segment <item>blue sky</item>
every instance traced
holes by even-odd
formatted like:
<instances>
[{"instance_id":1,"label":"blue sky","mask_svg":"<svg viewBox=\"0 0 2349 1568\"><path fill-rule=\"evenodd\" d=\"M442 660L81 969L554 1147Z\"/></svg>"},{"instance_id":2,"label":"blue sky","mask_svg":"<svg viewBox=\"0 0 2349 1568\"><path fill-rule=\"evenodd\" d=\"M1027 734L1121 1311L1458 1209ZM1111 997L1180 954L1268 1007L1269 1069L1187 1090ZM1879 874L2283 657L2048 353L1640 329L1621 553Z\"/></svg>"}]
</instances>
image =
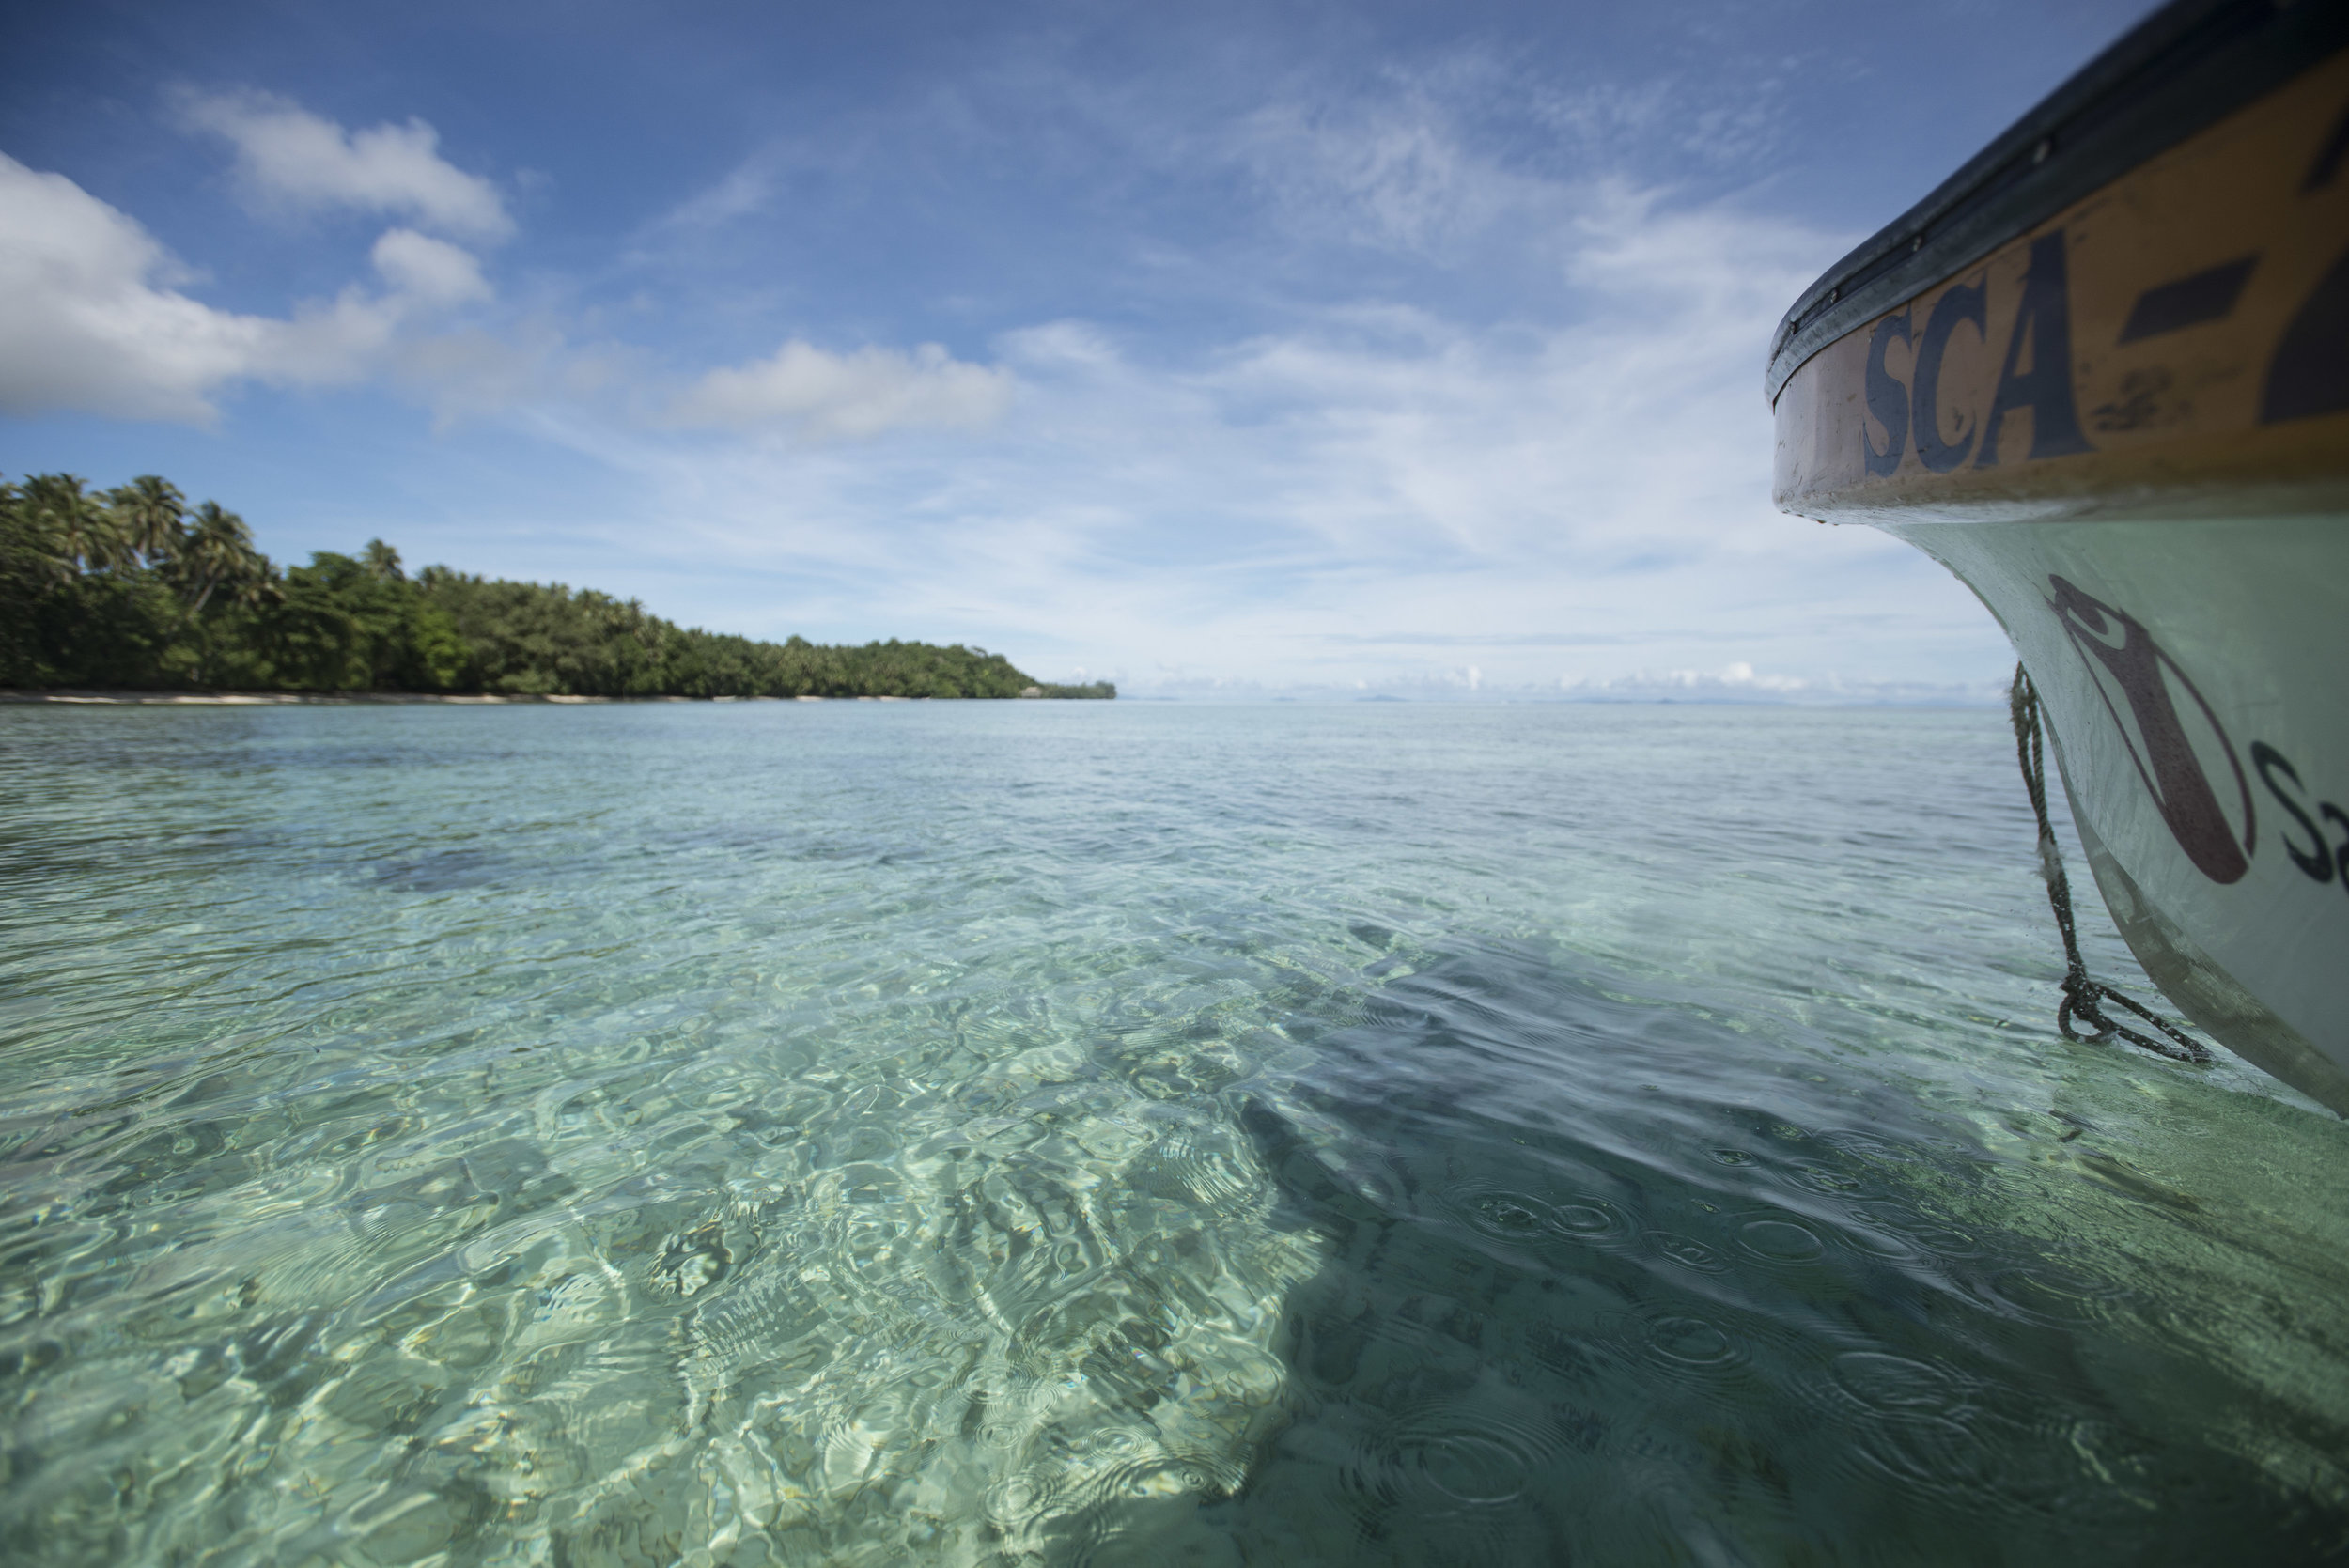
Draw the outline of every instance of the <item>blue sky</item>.
<instances>
[{"instance_id":1,"label":"blue sky","mask_svg":"<svg viewBox=\"0 0 2349 1568\"><path fill-rule=\"evenodd\" d=\"M412 563L607 588L681 622L764 636L974 642L1045 677L1112 676L1132 693L1335 692L1918 694L1987 690L2012 660L1987 614L1926 560L1871 531L1819 528L1771 510L1762 360L1769 331L1797 290L2137 19L2139 3L1872 5L1810 0L1623 5L774 6L100 4L14 14L0 101L0 472L76 471L103 485L152 471L241 512L280 561L387 537Z\"/></svg>"}]
</instances>

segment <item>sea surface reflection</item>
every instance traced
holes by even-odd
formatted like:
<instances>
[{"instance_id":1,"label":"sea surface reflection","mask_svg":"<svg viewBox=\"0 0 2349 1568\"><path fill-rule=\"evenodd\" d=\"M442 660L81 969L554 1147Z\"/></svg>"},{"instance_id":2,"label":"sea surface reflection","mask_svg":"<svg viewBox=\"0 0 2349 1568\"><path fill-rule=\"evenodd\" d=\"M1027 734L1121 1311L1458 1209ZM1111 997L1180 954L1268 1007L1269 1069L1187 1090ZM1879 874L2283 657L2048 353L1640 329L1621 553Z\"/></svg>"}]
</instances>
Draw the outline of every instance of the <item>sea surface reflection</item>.
<instances>
[{"instance_id":1,"label":"sea surface reflection","mask_svg":"<svg viewBox=\"0 0 2349 1568\"><path fill-rule=\"evenodd\" d=\"M0 711L0 1553L24 1563L1393 1563L2305 1560L2349 1553L2349 1128L2232 1059L2206 1072L2053 1037L2055 950L2001 713L1657 707L1025 704ZM2099 916L2091 963L2142 985Z\"/></svg>"}]
</instances>

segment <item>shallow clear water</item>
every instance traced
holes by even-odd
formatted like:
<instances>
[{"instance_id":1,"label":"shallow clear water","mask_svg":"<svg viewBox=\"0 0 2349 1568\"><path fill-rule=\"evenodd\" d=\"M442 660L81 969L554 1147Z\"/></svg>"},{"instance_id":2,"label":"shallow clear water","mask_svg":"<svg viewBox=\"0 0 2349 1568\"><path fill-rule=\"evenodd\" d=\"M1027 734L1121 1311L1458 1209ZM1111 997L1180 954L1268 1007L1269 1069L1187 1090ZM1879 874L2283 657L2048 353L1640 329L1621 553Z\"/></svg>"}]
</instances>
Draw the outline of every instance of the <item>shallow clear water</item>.
<instances>
[{"instance_id":1,"label":"shallow clear water","mask_svg":"<svg viewBox=\"0 0 2349 1568\"><path fill-rule=\"evenodd\" d=\"M0 711L0 1554L37 1563L1960 1562L2301 1560L2349 1550L2349 1127L2234 1062L2203 1072L2053 1037L2056 955L2002 713L1561 706L740 704L565 707ZM2098 913L2091 961L2110 979L2139 978Z\"/></svg>"}]
</instances>

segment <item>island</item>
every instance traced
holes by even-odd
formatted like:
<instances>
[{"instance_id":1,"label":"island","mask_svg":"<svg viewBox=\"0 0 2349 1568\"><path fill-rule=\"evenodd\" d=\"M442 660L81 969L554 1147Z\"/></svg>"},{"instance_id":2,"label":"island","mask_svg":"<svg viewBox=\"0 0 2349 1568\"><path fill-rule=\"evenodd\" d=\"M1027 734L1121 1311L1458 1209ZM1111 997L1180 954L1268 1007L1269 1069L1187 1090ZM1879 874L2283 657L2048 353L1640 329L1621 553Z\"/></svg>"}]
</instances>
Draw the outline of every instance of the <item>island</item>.
<instances>
[{"instance_id":1,"label":"island","mask_svg":"<svg viewBox=\"0 0 2349 1568\"><path fill-rule=\"evenodd\" d=\"M210 500L191 508L177 487L153 474L99 492L75 474L48 474L0 484L0 688L18 691L242 692L594 698L1114 698L1112 682L1068 685L1035 681L1000 654L972 646L896 641L826 646L794 636L779 644L679 627L625 600L590 589L489 579L433 565L410 575L391 545L373 539L356 555L317 551L308 565L281 568L257 549L245 521Z\"/></svg>"}]
</instances>

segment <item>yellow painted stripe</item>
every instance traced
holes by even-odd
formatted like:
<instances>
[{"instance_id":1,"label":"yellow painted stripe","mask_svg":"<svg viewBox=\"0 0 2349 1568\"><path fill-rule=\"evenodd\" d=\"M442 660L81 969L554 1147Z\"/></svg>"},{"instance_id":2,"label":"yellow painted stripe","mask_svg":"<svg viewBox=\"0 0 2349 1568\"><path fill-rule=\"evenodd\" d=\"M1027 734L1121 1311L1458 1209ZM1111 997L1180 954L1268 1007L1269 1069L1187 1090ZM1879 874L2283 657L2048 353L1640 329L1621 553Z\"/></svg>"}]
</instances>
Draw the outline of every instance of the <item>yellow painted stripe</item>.
<instances>
[{"instance_id":1,"label":"yellow painted stripe","mask_svg":"<svg viewBox=\"0 0 2349 1568\"><path fill-rule=\"evenodd\" d=\"M2246 489L2267 490L2263 505L2337 509L2349 502L2349 55L2341 55L2232 115L1823 349L1791 378L1778 399L1776 499L1785 509L1829 521L2082 516L2115 505L2216 512L2243 507Z\"/></svg>"}]
</instances>

